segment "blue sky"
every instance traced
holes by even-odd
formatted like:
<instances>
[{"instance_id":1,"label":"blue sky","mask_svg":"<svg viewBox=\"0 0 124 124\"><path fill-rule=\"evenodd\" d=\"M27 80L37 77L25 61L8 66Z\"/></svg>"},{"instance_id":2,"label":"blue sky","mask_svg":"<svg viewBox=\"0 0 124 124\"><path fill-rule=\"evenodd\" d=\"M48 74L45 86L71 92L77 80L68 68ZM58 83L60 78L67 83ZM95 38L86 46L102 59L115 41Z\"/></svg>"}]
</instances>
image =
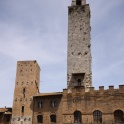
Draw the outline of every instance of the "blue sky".
<instances>
[{"instance_id":1,"label":"blue sky","mask_svg":"<svg viewBox=\"0 0 124 124\"><path fill-rule=\"evenodd\" d=\"M5 107L3 106L11 107L13 102L13 97L15 80L16 72L16 65L17 61L28 60L37 60L37 61L41 68L41 77L40 92L53 92L62 91L63 88L66 88L67 61L67 48L68 12L68 8L71 4L71 0L10 0L1 0L0 3L0 67L0 107ZM116 89L119 85L124 84L124 26L124 0L86 0L90 4L91 12L91 37L92 59L92 69L93 77L92 82L96 90L100 86L105 86L105 89L107 89L109 85L114 85Z\"/></svg>"}]
</instances>

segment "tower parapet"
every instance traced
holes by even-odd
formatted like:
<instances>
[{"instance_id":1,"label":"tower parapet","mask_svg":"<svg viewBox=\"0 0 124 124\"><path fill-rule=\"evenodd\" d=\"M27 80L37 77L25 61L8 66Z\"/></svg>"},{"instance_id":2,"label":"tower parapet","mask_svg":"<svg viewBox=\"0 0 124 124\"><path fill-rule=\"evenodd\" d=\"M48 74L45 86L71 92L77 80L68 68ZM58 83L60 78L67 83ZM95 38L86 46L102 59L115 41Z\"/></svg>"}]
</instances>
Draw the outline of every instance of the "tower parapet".
<instances>
[{"instance_id":1,"label":"tower parapet","mask_svg":"<svg viewBox=\"0 0 124 124\"><path fill-rule=\"evenodd\" d=\"M86 0L72 0L72 6L81 5L85 5L86 4Z\"/></svg>"},{"instance_id":2,"label":"tower parapet","mask_svg":"<svg viewBox=\"0 0 124 124\"><path fill-rule=\"evenodd\" d=\"M113 96L117 96L117 94L122 94L123 98L124 96L124 85L119 85L119 88L117 89L113 87L115 86L109 86L109 88L108 89L104 89L104 86L99 86L99 89L97 90L94 89L94 87L89 87L89 93L85 92L85 87L83 86L78 87L78 86L74 88L73 87L70 94L68 91L68 89L63 89L63 96L66 97L64 96L69 97L74 97L81 96L79 97L88 95L90 97L94 97L99 96L99 99L101 96L101 98L105 96L109 97ZM120 96L122 99L121 95Z\"/></svg>"}]
</instances>

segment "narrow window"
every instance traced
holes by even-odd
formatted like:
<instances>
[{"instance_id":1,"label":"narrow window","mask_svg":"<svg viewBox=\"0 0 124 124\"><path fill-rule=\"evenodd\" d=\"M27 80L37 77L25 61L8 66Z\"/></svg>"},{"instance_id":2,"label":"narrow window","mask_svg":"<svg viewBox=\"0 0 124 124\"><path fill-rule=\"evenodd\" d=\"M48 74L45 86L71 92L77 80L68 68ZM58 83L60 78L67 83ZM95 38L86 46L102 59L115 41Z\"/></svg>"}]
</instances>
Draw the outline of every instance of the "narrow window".
<instances>
[{"instance_id":1,"label":"narrow window","mask_svg":"<svg viewBox=\"0 0 124 124\"><path fill-rule=\"evenodd\" d=\"M51 122L56 123L56 115L50 115L50 118Z\"/></svg>"},{"instance_id":2,"label":"narrow window","mask_svg":"<svg viewBox=\"0 0 124 124\"><path fill-rule=\"evenodd\" d=\"M23 92L24 95L26 91L24 87Z\"/></svg>"},{"instance_id":3,"label":"narrow window","mask_svg":"<svg viewBox=\"0 0 124 124\"><path fill-rule=\"evenodd\" d=\"M76 0L76 5L81 5L81 0Z\"/></svg>"},{"instance_id":4,"label":"narrow window","mask_svg":"<svg viewBox=\"0 0 124 124\"><path fill-rule=\"evenodd\" d=\"M24 106L22 106L22 113L24 113Z\"/></svg>"},{"instance_id":5,"label":"narrow window","mask_svg":"<svg viewBox=\"0 0 124 124\"><path fill-rule=\"evenodd\" d=\"M27 89L23 88L23 96L25 97L26 90Z\"/></svg>"}]
</instances>

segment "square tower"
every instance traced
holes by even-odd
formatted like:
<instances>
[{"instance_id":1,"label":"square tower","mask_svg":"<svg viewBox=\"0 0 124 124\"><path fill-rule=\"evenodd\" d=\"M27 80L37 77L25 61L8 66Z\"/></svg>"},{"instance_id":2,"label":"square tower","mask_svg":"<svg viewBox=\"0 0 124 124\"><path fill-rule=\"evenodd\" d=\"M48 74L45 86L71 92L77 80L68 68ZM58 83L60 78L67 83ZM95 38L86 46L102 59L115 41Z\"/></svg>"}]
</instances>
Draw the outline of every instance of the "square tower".
<instances>
[{"instance_id":1,"label":"square tower","mask_svg":"<svg viewBox=\"0 0 124 124\"><path fill-rule=\"evenodd\" d=\"M39 66L35 60L33 61L18 61L17 64L16 79L15 84L14 97L13 104L12 119L11 124L32 124L32 120L33 106L33 99L32 101L33 96L39 93L40 74L40 70Z\"/></svg>"},{"instance_id":2,"label":"square tower","mask_svg":"<svg viewBox=\"0 0 124 124\"><path fill-rule=\"evenodd\" d=\"M86 90L84 91L88 91L88 86L89 88L92 84L92 80L91 63L91 50L90 45L91 47L90 40L90 30L91 32L90 23L90 11L89 4L86 4L86 0L72 0L72 6L69 6L68 9L68 47L67 66L67 83L68 89L70 89L76 86L84 86Z\"/></svg>"}]
</instances>

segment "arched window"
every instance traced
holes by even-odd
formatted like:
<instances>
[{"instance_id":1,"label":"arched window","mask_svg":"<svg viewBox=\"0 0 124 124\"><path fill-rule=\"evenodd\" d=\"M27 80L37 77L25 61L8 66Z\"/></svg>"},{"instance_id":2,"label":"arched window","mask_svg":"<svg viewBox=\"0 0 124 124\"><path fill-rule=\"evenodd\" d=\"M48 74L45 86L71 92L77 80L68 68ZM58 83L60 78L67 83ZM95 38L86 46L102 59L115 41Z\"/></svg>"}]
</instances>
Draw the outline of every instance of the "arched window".
<instances>
[{"instance_id":1,"label":"arched window","mask_svg":"<svg viewBox=\"0 0 124 124\"><path fill-rule=\"evenodd\" d=\"M74 114L74 123L82 123L82 115L80 111L75 111Z\"/></svg>"},{"instance_id":2,"label":"arched window","mask_svg":"<svg viewBox=\"0 0 124 124\"><path fill-rule=\"evenodd\" d=\"M43 116L42 115L38 115L37 118L37 123L43 123Z\"/></svg>"},{"instance_id":3,"label":"arched window","mask_svg":"<svg viewBox=\"0 0 124 124\"><path fill-rule=\"evenodd\" d=\"M81 0L76 0L76 5L81 5Z\"/></svg>"},{"instance_id":4,"label":"arched window","mask_svg":"<svg viewBox=\"0 0 124 124\"><path fill-rule=\"evenodd\" d=\"M98 110L97 110L93 112L93 118L95 123L102 123L102 112Z\"/></svg>"},{"instance_id":5,"label":"arched window","mask_svg":"<svg viewBox=\"0 0 124 124\"><path fill-rule=\"evenodd\" d=\"M50 115L50 118L51 122L57 123L56 122L56 116L57 115L54 114Z\"/></svg>"},{"instance_id":6,"label":"arched window","mask_svg":"<svg viewBox=\"0 0 124 124\"><path fill-rule=\"evenodd\" d=\"M114 113L114 117L115 123L117 123L124 122L124 116L123 117L124 113L123 115L123 111L119 110L116 110Z\"/></svg>"}]
</instances>

